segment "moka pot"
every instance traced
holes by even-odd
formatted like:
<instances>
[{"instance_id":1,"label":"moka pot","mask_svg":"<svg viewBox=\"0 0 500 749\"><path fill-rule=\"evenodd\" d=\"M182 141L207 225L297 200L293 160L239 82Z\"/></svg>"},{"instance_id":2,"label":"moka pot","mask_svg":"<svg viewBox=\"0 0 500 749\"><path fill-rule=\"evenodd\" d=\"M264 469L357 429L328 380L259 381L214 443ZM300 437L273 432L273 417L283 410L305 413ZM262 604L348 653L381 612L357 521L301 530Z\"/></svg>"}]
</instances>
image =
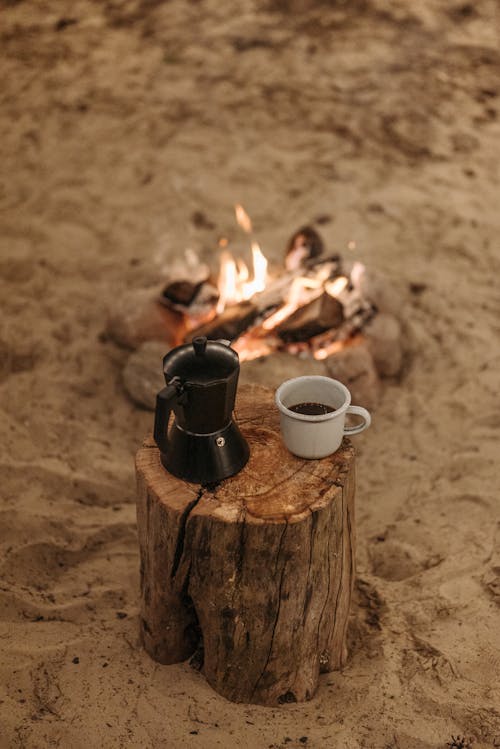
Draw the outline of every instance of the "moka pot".
<instances>
[{"instance_id":1,"label":"moka pot","mask_svg":"<svg viewBox=\"0 0 500 749\"><path fill-rule=\"evenodd\" d=\"M164 357L163 364L166 386L157 396L154 431L154 438L160 450L162 465L172 474L187 481L200 484L208 484L220 481L239 472L247 462L249 455L249 447L234 420L233 414L240 368L238 355L226 341L211 341L199 336L190 343L175 348ZM171 426L169 422L172 411L174 416Z\"/></svg>"}]
</instances>

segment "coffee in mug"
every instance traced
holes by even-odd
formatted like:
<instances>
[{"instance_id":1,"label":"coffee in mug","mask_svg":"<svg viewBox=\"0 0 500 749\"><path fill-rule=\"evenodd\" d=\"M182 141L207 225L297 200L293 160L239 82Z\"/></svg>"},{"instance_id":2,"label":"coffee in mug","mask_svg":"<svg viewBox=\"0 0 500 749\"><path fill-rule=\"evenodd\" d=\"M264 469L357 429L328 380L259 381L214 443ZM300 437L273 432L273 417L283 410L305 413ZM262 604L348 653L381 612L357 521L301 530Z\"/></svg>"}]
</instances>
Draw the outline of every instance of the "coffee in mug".
<instances>
[{"instance_id":1,"label":"coffee in mug","mask_svg":"<svg viewBox=\"0 0 500 749\"><path fill-rule=\"evenodd\" d=\"M351 405L351 393L341 382L325 376L303 376L284 381L276 391L275 401L280 413L280 423L282 436L286 446L291 452L299 457L311 459L320 459L332 454L340 447L344 435L349 436L359 433L370 425L371 419L369 412L362 407ZM352 427L345 427L346 414L354 414L362 418L362 423Z\"/></svg>"},{"instance_id":2,"label":"coffee in mug","mask_svg":"<svg viewBox=\"0 0 500 749\"><path fill-rule=\"evenodd\" d=\"M333 412L335 409L330 406L326 404L309 402L305 402L290 406L290 410L296 413L307 415L320 415Z\"/></svg>"}]
</instances>

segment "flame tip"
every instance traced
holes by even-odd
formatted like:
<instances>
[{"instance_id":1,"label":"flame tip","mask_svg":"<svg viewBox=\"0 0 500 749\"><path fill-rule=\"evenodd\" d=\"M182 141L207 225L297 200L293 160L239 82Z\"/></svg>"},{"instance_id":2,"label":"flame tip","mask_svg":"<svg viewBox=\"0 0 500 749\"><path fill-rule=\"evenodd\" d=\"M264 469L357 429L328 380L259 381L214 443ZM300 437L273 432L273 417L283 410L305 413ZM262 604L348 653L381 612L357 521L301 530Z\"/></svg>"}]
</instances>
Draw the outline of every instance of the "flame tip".
<instances>
[{"instance_id":1,"label":"flame tip","mask_svg":"<svg viewBox=\"0 0 500 749\"><path fill-rule=\"evenodd\" d=\"M245 232L250 234L252 231L252 223L250 217L241 204L237 203L234 206L236 218L238 224Z\"/></svg>"}]
</instances>

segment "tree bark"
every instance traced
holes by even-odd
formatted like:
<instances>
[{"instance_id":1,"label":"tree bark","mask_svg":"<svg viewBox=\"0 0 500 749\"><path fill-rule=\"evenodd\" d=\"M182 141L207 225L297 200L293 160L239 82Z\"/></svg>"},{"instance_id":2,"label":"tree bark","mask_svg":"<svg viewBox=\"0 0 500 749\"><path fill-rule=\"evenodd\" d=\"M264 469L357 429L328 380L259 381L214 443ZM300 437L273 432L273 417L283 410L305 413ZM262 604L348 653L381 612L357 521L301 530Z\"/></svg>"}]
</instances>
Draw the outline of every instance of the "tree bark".
<instances>
[{"instance_id":1,"label":"tree bark","mask_svg":"<svg viewBox=\"0 0 500 749\"><path fill-rule=\"evenodd\" d=\"M311 699L317 687L320 672L341 668L346 659L346 633L354 574L354 451L347 439L333 456L319 461L307 461L291 455L280 440L278 415L271 390L257 386L242 386L237 400L236 419L252 450L247 466L237 475L212 488L190 485L168 474L161 465L155 443L149 437L137 454L139 544L141 553L141 634L147 652L157 661L167 664L184 660L195 651L202 637L204 656L203 672L211 686L231 701L271 705Z\"/></svg>"}]
</instances>

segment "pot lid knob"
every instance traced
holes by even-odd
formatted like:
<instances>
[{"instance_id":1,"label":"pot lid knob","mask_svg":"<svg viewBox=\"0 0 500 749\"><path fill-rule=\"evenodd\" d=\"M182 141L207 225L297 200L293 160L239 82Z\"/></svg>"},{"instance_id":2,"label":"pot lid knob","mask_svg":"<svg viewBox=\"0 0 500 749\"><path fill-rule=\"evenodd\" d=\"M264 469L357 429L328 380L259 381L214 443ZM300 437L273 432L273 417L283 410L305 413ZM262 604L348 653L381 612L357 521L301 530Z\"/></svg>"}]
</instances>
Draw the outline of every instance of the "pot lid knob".
<instances>
[{"instance_id":1,"label":"pot lid knob","mask_svg":"<svg viewBox=\"0 0 500 749\"><path fill-rule=\"evenodd\" d=\"M207 338L204 336L200 336L194 338L192 342L195 353L198 356L202 356L205 352L207 344Z\"/></svg>"}]
</instances>

